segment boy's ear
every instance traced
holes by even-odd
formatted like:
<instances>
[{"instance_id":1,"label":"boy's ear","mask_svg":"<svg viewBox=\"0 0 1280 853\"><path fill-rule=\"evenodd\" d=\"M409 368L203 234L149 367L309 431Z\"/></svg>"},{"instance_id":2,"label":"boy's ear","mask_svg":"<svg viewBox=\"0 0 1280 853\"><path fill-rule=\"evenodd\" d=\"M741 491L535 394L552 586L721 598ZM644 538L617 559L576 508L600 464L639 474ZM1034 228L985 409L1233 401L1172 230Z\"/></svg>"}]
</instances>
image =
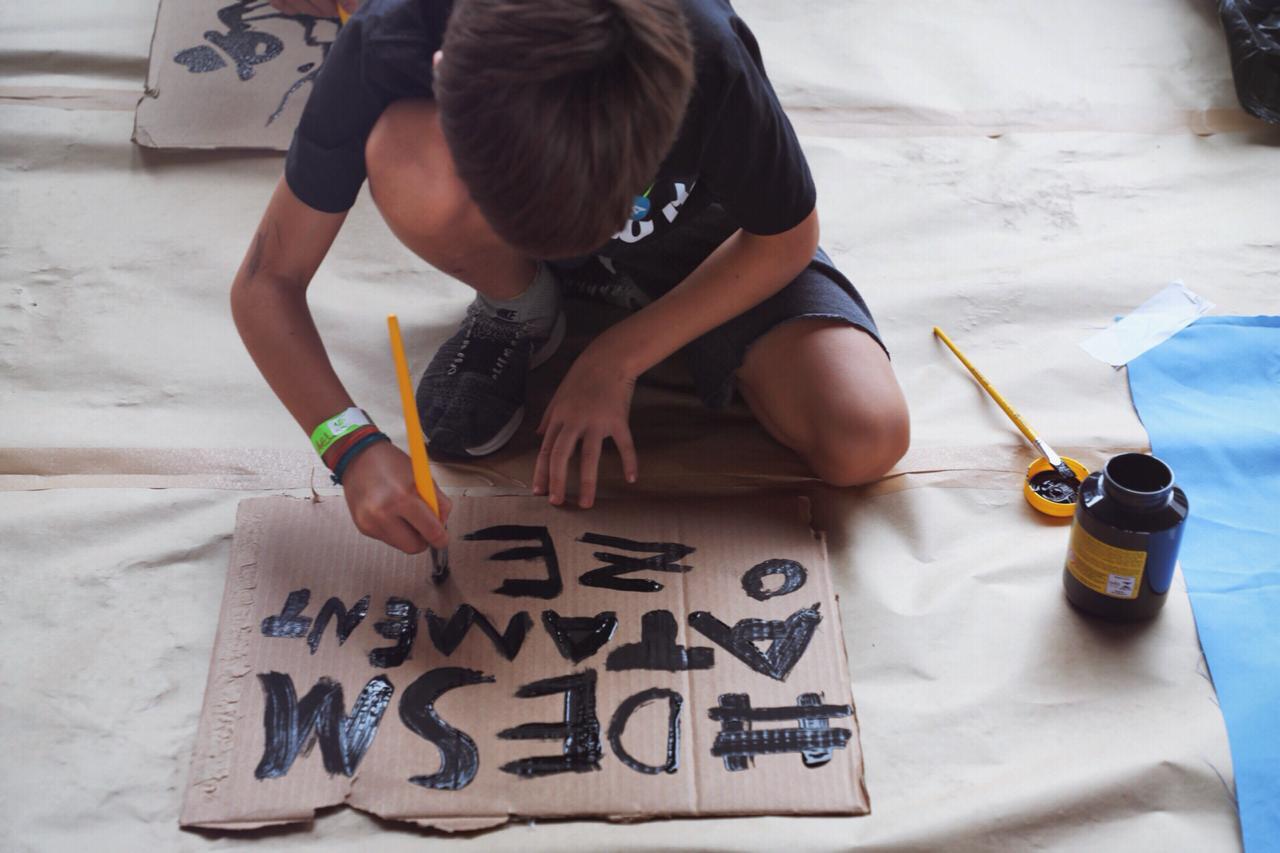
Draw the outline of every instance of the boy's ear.
<instances>
[{"instance_id":1,"label":"boy's ear","mask_svg":"<svg viewBox=\"0 0 1280 853\"><path fill-rule=\"evenodd\" d=\"M434 53L433 58L433 70L438 66L443 57L443 51L439 50Z\"/></svg>"}]
</instances>

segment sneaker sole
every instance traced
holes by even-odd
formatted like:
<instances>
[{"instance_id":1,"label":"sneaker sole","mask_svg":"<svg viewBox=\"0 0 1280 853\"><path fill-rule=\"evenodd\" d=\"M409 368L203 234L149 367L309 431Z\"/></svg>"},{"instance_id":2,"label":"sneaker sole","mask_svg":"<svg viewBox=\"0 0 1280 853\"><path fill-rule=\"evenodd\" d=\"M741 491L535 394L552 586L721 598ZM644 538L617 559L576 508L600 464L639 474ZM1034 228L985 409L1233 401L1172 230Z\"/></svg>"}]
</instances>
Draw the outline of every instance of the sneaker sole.
<instances>
[{"instance_id":1,"label":"sneaker sole","mask_svg":"<svg viewBox=\"0 0 1280 853\"><path fill-rule=\"evenodd\" d=\"M565 312L560 311L547 340L540 349L532 354L530 364L530 370L539 367L553 356L565 339L567 327Z\"/></svg>"},{"instance_id":2,"label":"sneaker sole","mask_svg":"<svg viewBox=\"0 0 1280 853\"><path fill-rule=\"evenodd\" d=\"M507 424L489 441L473 447L465 448L467 455L480 457L490 455L505 446L515 434L522 422L526 410L522 405L513 415ZM565 339L567 326L565 314L561 310L546 342L531 356L530 369L541 366L553 356Z\"/></svg>"}]
</instances>

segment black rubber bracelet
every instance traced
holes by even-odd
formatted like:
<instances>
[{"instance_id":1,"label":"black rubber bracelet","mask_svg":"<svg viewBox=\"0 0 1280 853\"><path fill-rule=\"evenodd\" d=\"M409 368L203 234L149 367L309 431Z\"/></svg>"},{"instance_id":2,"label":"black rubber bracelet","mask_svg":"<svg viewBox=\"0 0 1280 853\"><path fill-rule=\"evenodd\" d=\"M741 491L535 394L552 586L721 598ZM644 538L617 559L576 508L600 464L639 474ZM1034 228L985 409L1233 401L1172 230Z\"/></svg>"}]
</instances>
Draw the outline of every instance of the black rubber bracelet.
<instances>
[{"instance_id":1,"label":"black rubber bracelet","mask_svg":"<svg viewBox=\"0 0 1280 853\"><path fill-rule=\"evenodd\" d=\"M357 455L369 447L382 441L391 441L385 433L378 432L367 436L354 444L344 452L335 466L331 475L331 479L334 485L341 485L341 479L347 468Z\"/></svg>"}]
</instances>

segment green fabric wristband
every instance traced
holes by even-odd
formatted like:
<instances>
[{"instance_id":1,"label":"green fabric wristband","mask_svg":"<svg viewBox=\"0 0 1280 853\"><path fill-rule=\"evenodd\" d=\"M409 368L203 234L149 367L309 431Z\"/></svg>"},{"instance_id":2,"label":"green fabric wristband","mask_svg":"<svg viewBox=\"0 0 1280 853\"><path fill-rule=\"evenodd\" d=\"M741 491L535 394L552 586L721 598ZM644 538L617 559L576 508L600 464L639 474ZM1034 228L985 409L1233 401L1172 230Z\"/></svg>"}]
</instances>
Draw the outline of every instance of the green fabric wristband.
<instances>
[{"instance_id":1,"label":"green fabric wristband","mask_svg":"<svg viewBox=\"0 0 1280 853\"><path fill-rule=\"evenodd\" d=\"M310 439L315 450L322 457L333 443L363 426L373 423L362 409L352 407L321 423L313 432Z\"/></svg>"}]
</instances>

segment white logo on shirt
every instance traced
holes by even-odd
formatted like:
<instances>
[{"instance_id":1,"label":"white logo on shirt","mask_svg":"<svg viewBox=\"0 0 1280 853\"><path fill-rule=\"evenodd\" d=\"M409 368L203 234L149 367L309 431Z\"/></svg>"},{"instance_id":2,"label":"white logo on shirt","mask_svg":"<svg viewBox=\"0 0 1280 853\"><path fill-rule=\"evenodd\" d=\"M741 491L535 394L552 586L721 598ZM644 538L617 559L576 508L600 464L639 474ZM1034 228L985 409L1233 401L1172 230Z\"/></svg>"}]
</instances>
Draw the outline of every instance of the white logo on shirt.
<instances>
[{"instance_id":1,"label":"white logo on shirt","mask_svg":"<svg viewBox=\"0 0 1280 853\"><path fill-rule=\"evenodd\" d=\"M655 225L653 219L646 219L628 221L625 226L614 235L614 239L630 244L644 239L654 233ZM681 205L685 202L697 181L687 186L682 182L674 182L674 199L662 208L661 212L667 223L673 223L677 216Z\"/></svg>"}]
</instances>

